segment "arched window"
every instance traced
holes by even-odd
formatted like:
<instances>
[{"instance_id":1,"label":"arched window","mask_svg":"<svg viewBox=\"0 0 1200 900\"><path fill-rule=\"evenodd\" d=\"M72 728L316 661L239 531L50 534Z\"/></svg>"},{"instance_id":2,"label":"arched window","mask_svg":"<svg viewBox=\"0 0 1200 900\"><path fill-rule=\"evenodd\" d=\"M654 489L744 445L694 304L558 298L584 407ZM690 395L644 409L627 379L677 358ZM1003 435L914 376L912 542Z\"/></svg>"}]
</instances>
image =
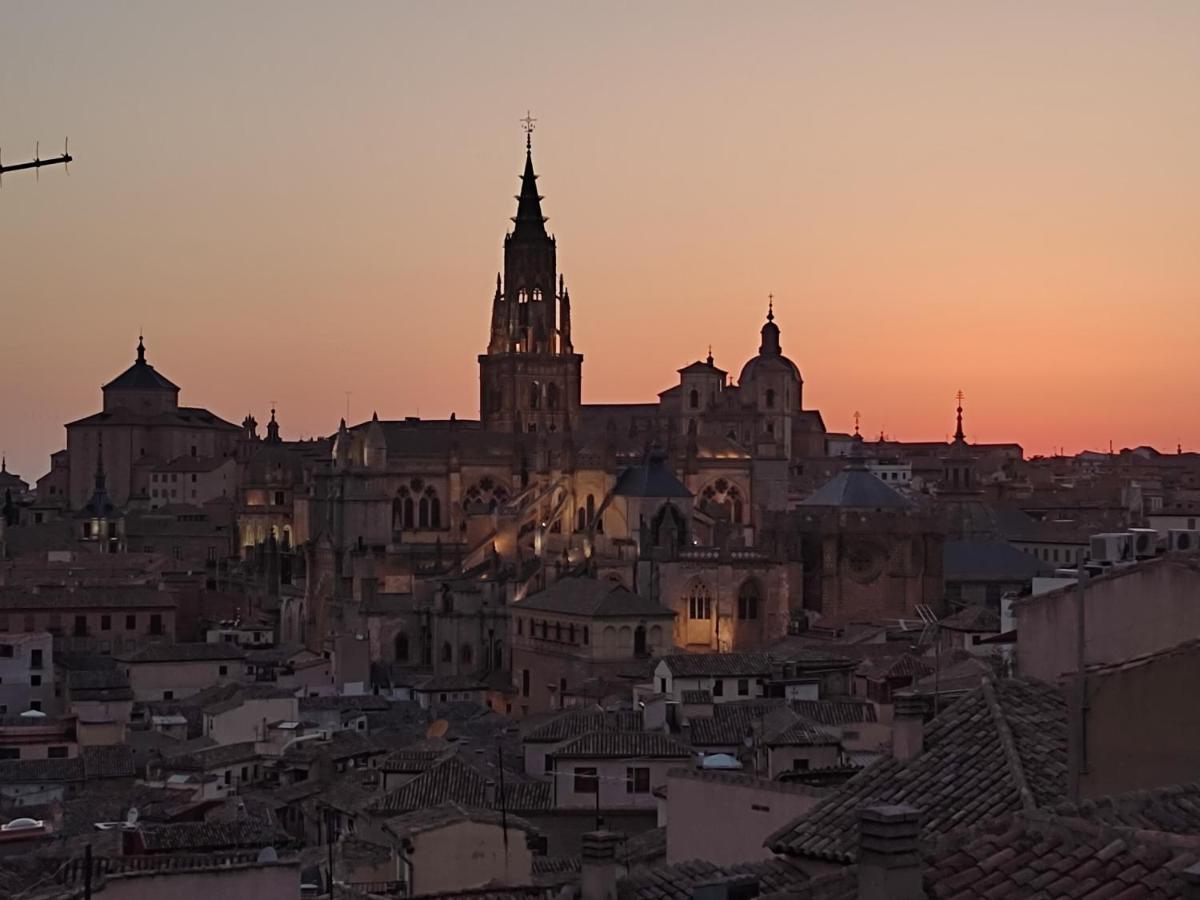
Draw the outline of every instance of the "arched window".
<instances>
[{"instance_id":1,"label":"arched window","mask_svg":"<svg viewBox=\"0 0 1200 900\"><path fill-rule=\"evenodd\" d=\"M546 398L548 410L556 410L558 406L558 386L554 383L549 383L546 388Z\"/></svg>"},{"instance_id":2,"label":"arched window","mask_svg":"<svg viewBox=\"0 0 1200 900\"><path fill-rule=\"evenodd\" d=\"M441 520L440 501L434 487L430 485L425 488L418 505L418 520L420 528L441 528Z\"/></svg>"},{"instance_id":3,"label":"arched window","mask_svg":"<svg viewBox=\"0 0 1200 900\"><path fill-rule=\"evenodd\" d=\"M776 396L774 389L767 389L765 393L765 404L767 408L774 408Z\"/></svg>"},{"instance_id":4,"label":"arched window","mask_svg":"<svg viewBox=\"0 0 1200 900\"><path fill-rule=\"evenodd\" d=\"M394 516L397 510L397 503L399 516L398 527L405 529L412 529L414 526L414 502L407 488L401 487L398 492L397 500L394 503Z\"/></svg>"},{"instance_id":5,"label":"arched window","mask_svg":"<svg viewBox=\"0 0 1200 900\"><path fill-rule=\"evenodd\" d=\"M394 639L394 658L396 662L404 663L408 661L409 657L409 643L408 638L405 632L399 632Z\"/></svg>"},{"instance_id":6,"label":"arched window","mask_svg":"<svg viewBox=\"0 0 1200 900\"><path fill-rule=\"evenodd\" d=\"M575 644L575 628L574 624L569 624L568 629L568 643Z\"/></svg>"},{"instance_id":7,"label":"arched window","mask_svg":"<svg viewBox=\"0 0 1200 900\"><path fill-rule=\"evenodd\" d=\"M535 381L530 384L529 401L529 409L536 410L540 408L541 392L541 387L540 383Z\"/></svg>"},{"instance_id":8,"label":"arched window","mask_svg":"<svg viewBox=\"0 0 1200 900\"><path fill-rule=\"evenodd\" d=\"M586 511L584 507L579 507L577 514L577 526L576 530L581 532L586 529Z\"/></svg>"},{"instance_id":9,"label":"arched window","mask_svg":"<svg viewBox=\"0 0 1200 900\"><path fill-rule=\"evenodd\" d=\"M452 662L453 652L451 644L448 642L443 642L441 650L441 661L447 663Z\"/></svg>"},{"instance_id":10,"label":"arched window","mask_svg":"<svg viewBox=\"0 0 1200 900\"><path fill-rule=\"evenodd\" d=\"M742 584L738 593L738 618L742 620L757 620L760 594L758 584L752 578Z\"/></svg>"},{"instance_id":11,"label":"arched window","mask_svg":"<svg viewBox=\"0 0 1200 900\"><path fill-rule=\"evenodd\" d=\"M691 389L689 396L689 407L696 410L699 406L699 392L695 389Z\"/></svg>"},{"instance_id":12,"label":"arched window","mask_svg":"<svg viewBox=\"0 0 1200 900\"><path fill-rule=\"evenodd\" d=\"M460 662L464 665L471 665L473 660L473 647L469 644L463 643L460 649Z\"/></svg>"},{"instance_id":13,"label":"arched window","mask_svg":"<svg viewBox=\"0 0 1200 900\"><path fill-rule=\"evenodd\" d=\"M594 495L588 493L586 500L586 522L589 524L593 522L595 514L595 502Z\"/></svg>"},{"instance_id":14,"label":"arched window","mask_svg":"<svg viewBox=\"0 0 1200 900\"><path fill-rule=\"evenodd\" d=\"M707 620L711 618L711 595L706 585L701 581L697 580L692 584L688 599L689 618L695 620Z\"/></svg>"},{"instance_id":15,"label":"arched window","mask_svg":"<svg viewBox=\"0 0 1200 900\"><path fill-rule=\"evenodd\" d=\"M555 640L561 643L562 639L562 626L560 621L555 624Z\"/></svg>"}]
</instances>

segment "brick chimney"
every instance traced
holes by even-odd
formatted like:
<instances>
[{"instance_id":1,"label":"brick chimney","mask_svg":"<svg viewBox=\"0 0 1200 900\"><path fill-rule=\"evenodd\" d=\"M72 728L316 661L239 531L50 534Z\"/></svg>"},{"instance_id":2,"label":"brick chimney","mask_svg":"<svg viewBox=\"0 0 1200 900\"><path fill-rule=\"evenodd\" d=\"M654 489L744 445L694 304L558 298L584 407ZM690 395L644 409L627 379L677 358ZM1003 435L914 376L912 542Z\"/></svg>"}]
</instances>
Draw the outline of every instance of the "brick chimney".
<instances>
[{"instance_id":1,"label":"brick chimney","mask_svg":"<svg viewBox=\"0 0 1200 900\"><path fill-rule=\"evenodd\" d=\"M582 842L581 900L617 900L617 880L626 872L617 857L618 846L624 838L621 834L605 831L596 831L583 834Z\"/></svg>"},{"instance_id":2,"label":"brick chimney","mask_svg":"<svg viewBox=\"0 0 1200 900\"><path fill-rule=\"evenodd\" d=\"M894 759L900 762L906 762L921 754L924 748L924 703L919 697L896 697L894 704L894 713L892 729L892 746Z\"/></svg>"},{"instance_id":3,"label":"brick chimney","mask_svg":"<svg viewBox=\"0 0 1200 900\"><path fill-rule=\"evenodd\" d=\"M858 900L924 900L923 869L919 848L920 826L920 811L908 805L886 805L866 808L860 811L860 842L857 867L858 875Z\"/></svg>"}]
</instances>

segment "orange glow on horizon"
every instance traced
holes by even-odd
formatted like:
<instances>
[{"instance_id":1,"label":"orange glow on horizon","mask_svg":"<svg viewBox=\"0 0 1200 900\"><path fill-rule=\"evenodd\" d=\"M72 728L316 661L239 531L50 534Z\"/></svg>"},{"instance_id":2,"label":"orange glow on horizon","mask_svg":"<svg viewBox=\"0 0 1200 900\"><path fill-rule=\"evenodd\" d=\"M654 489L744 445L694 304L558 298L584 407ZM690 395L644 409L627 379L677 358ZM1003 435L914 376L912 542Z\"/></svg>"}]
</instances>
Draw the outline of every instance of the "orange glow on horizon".
<instances>
[{"instance_id":1,"label":"orange glow on horizon","mask_svg":"<svg viewBox=\"0 0 1200 900\"><path fill-rule=\"evenodd\" d=\"M584 355L584 402L650 402L709 347L732 379L755 350L771 292L784 349L805 376L805 406L821 410L829 431L851 432L859 409L864 436L937 441L954 432L954 392L964 389L967 440L1021 442L1028 454L1149 444L1200 450L1200 426L1189 413L1200 386L1190 344L1199 327L1200 121L1195 115L1200 4L1081 2L1054 4L756 5L748 10L681 2L627 10L535 4L520 9L360 3L346 10L315 3L20 6L6 13L0 84L5 160L71 135L72 171L10 174L0 193L0 443L10 470L33 482L65 441L62 424L99 409L99 386L132 362L139 328L145 328L148 361L182 387L181 400L236 422L277 400L284 437L333 433L349 399L350 419L478 416L477 355L485 349L492 290L523 161L522 114L538 117L533 156L571 299L575 348ZM538 47L538 66L525 65L511 47Z\"/></svg>"}]
</instances>

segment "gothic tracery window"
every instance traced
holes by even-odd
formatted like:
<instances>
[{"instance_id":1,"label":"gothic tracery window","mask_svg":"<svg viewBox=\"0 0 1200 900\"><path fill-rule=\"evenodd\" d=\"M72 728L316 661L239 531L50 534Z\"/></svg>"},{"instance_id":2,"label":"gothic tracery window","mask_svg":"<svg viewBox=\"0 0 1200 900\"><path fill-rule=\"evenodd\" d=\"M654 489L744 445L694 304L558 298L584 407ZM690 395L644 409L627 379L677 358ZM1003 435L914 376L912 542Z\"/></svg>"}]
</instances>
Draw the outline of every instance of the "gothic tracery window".
<instances>
[{"instance_id":1,"label":"gothic tracery window","mask_svg":"<svg viewBox=\"0 0 1200 900\"><path fill-rule=\"evenodd\" d=\"M711 609L712 605L711 594L704 582L697 580L692 583L688 598L688 610L689 618L695 620L706 620L711 618Z\"/></svg>"},{"instance_id":2,"label":"gothic tracery window","mask_svg":"<svg viewBox=\"0 0 1200 900\"><path fill-rule=\"evenodd\" d=\"M737 524L744 524L745 505L743 496L738 486L730 483L725 478L719 478L712 484L706 487L701 493L700 508L710 515L722 515L732 523Z\"/></svg>"}]
</instances>

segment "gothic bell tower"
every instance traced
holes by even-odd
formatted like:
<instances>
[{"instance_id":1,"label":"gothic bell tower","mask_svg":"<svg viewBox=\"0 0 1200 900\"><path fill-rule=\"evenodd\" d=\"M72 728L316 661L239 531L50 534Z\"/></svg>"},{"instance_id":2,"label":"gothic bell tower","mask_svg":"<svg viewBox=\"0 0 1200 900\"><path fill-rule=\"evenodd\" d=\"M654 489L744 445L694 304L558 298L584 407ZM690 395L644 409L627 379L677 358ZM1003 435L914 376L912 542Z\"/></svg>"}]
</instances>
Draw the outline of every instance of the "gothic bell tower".
<instances>
[{"instance_id":1,"label":"gothic bell tower","mask_svg":"<svg viewBox=\"0 0 1200 900\"><path fill-rule=\"evenodd\" d=\"M536 120L527 115L524 121L527 152L514 224L504 241L504 274L497 276L487 353L480 355L480 412L483 425L490 430L514 432L557 432L574 425L580 409L582 355L575 353L571 339L570 300L562 278L556 271L556 240L547 233L532 160L531 136Z\"/></svg>"}]
</instances>

